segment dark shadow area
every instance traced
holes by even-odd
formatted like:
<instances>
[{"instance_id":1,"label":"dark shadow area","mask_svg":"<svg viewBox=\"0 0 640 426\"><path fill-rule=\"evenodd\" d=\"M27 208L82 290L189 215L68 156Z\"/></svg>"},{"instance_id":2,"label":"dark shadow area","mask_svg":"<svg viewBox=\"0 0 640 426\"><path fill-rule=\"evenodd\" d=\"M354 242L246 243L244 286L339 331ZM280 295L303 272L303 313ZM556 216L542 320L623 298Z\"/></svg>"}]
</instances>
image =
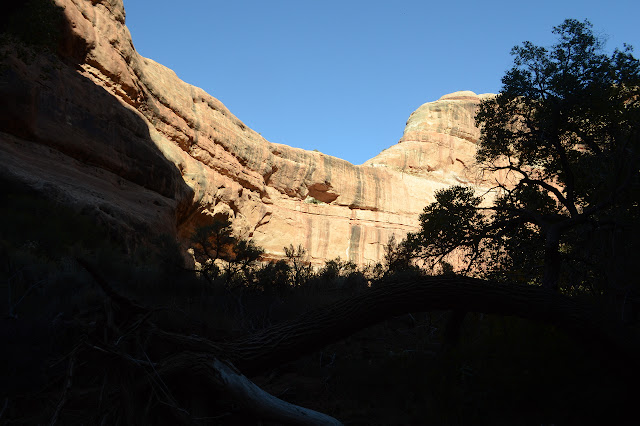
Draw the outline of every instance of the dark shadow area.
<instances>
[{"instance_id":1,"label":"dark shadow area","mask_svg":"<svg viewBox=\"0 0 640 426\"><path fill-rule=\"evenodd\" d=\"M87 47L83 41L72 35L61 9L48 0L34 0L15 6L3 6L8 15L3 16L3 33L1 37L0 96L0 131L18 139L6 141L4 160L18 170L22 161L25 168L40 173L27 178L10 168L1 174L8 180L18 179L39 190L42 197L73 205L77 210L90 211L101 224L111 228L112 234L132 246L159 234L174 234L180 212L191 203L193 192L185 183L178 168L165 157L152 140L145 120L106 90L81 74L78 69L85 57ZM165 229L140 216L137 210L160 211ZM141 194L140 200L135 200L135 185L153 193Z\"/></svg>"},{"instance_id":2,"label":"dark shadow area","mask_svg":"<svg viewBox=\"0 0 640 426\"><path fill-rule=\"evenodd\" d=\"M26 43L39 49L47 49L52 51L56 51L61 34L65 21L62 10L52 0L26 0L18 2L3 2L0 6L0 34L16 38Z\"/></svg>"},{"instance_id":3,"label":"dark shadow area","mask_svg":"<svg viewBox=\"0 0 640 426\"><path fill-rule=\"evenodd\" d=\"M83 52L82 42L62 38L58 54L35 46L14 30L4 40L0 70L0 161L6 161L0 174L0 424L168 424L276 425L206 381L206 370L198 363L177 364L175 359L191 361L224 354L238 366L266 364L250 377L261 387L281 399L335 416L348 425L432 424L439 425L497 424L522 425L624 424L635 412L637 376L627 374L633 366L595 352L555 325L518 318L515 308L502 315L481 315L468 307L486 294L475 293L477 286L463 294L445 286L433 297L415 298L428 282L425 271L414 265L402 246L389 241L383 262L364 268L338 258L313 271L302 247L286 247L287 261L260 263L257 247L233 238L227 222L194 235L194 251L204 266L196 272L185 267L174 233L165 235L144 217L131 217L117 201L117 192L143 187L154 201L172 206L172 224L193 195L176 168L154 145L145 120L101 87L79 74L76 68ZM543 320L553 301L575 301L555 294L533 309ZM97 204L75 202L65 193L74 187L93 197ZM447 301L428 313L415 313L430 303L437 307L438 296ZM116 221L129 223L127 235L113 231ZM518 285L486 286L489 290L517 291ZM20 166L42 172L26 177L16 172ZM103 186L73 180L104 177ZM17 22L25 22L25 14L0 27L8 31ZM464 315L450 314L464 298L471 301L461 308ZM523 294L537 294L538 287L522 285ZM533 298L520 297L518 306L531 307ZM489 297L485 308L491 312L494 301ZM14 15L28 10L13 6ZM411 283L414 292L403 298ZM153 201L143 208L156 209ZM456 276L443 270L453 282Z\"/></svg>"}]
</instances>

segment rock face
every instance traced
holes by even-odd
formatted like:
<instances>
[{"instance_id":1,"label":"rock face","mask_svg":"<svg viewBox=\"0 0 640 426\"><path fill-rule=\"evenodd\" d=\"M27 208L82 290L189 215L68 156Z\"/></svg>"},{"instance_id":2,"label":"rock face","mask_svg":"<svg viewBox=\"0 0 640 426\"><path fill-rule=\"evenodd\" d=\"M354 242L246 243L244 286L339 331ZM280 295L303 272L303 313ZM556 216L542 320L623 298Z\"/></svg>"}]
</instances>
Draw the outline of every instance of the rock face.
<instances>
[{"instance_id":1,"label":"rock face","mask_svg":"<svg viewBox=\"0 0 640 426\"><path fill-rule=\"evenodd\" d=\"M366 162L365 165L385 165L432 180L449 183L482 184L482 179L475 165L476 145L480 136L480 131L475 125L475 115L481 100L494 95L489 94L477 95L470 91L461 91L443 96L437 101L424 104L411 114L408 120L400 143L389 148L374 158Z\"/></svg>"},{"instance_id":2,"label":"rock face","mask_svg":"<svg viewBox=\"0 0 640 426\"><path fill-rule=\"evenodd\" d=\"M401 141L359 167L331 156L269 142L241 122L223 104L203 91L182 81L169 69L137 54L126 26L122 0L56 0L65 17L65 31L57 54L20 55L21 48L7 44L0 69L0 156L2 177L24 183L48 196L87 212L128 241L146 240L156 234L170 234L186 244L193 229L218 217L229 217L238 235L252 239L266 250L268 258L283 258L285 246L302 244L315 264L340 256L362 265L380 260L389 237L401 238L408 232L417 229L419 212L434 199L434 191L456 183L480 183L473 162L478 133L473 116L482 97L470 92L457 92L421 106L410 117Z\"/></svg>"}]
</instances>

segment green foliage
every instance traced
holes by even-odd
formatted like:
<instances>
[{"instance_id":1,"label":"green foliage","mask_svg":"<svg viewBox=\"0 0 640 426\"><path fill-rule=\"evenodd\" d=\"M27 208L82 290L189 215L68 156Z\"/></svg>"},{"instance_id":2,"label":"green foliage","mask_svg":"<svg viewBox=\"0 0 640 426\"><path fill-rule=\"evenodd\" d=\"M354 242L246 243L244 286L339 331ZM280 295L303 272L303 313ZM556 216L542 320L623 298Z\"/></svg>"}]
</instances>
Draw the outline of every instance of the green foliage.
<instances>
[{"instance_id":1,"label":"green foliage","mask_svg":"<svg viewBox=\"0 0 640 426\"><path fill-rule=\"evenodd\" d=\"M256 272L256 278L260 288L265 292L274 292L279 295L283 295L287 293L291 290L290 281L291 268L287 262L283 259L273 262L268 262L263 265Z\"/></svg>"},{"instance_id":2,"label":"green foliage","mask_svg":"<svg viewBox=\"0 0 640 426\"><path fill-rule=\"evenodd\" d=\"M304 201L306 203L318 205L325 204L325 203L309 195Z\"/></svg>"},{"instance_id":3,"label":"green foliage","mask_svg":"<svg viewBox=\"0 0 640 426\"><path fill-rule=\"evenodd\" d=\"M149 397L164 401L153 392L140 396L130 362L92 348L113 344L139 355L134 361L185 350L135 332L148 325L188 336L196 335L218 341L229 340L360 292L373 291L381 280L407 273L403 266L392 273L386 267L403 265L404 254L394 255L399 245L392 241L388 246L388 263L361 269L348 260L332 259L316 272L311 267L304 247L287 247L290 259L261 264L254 261L259 251L251 242L234 239L227 222L212 224L196 238L219 260L220 274L208 280L181 267L180 254L172 238L160 238L149 247L128 251L85 216L2 181L4 190L0 204L1 296L0 405L7 401L2 420L12 424L49 424L63 394L66 398L58 424L116 424L129 415L138 424L165 424L174 420L163 403L148 404ZM437 312L398 316L254 380L283 399L329 413L350 424L486 424L599 422L616 423L634 396L618 378L620 374L615 365L601 365L555 328L509 319L472 315L463 325L461 344L449 352L440 352L446 315ZM151 310L133 323L119 322L127 312L115 305L73 258L77 256L89 258L113 289ZM206 400L208 405L221 405L219 413L224 424L247 424L234 405L222 405L223 396ZM70 388L66 387L70 357L79 351ZM177 398L181 395L169 380L158 389L170 389ZM295 286L294 261L302 271ZM128 413L121 401L133 402Z\"/></svg>"},{"instance_id":4,"label":"green foliage","mask_svg":"<svg viewBox=\"0 0 640 426\"><path fill-rule=\"evenodd\" d=\"M257 265L265 251L252 241L239 238L233 234L231 221L227 218L222 219L216 218L213 222L207 225L197 228L193 234L191 240L193 244L194 256L200 265L198 272L211 282L221 278L227 286L253 287L258 286ZM270 271L263 271L267 275Z\"/></svg>"},{"instance_id":5,"label":"green foliage","mask_svg":"<svg viewBox=\"0 0 640 426\"><path fill-rule=\"evenodd\" d=\"M197 228L192 235L191 240L194 245L194 256L201 266L200 270L207 279L215 279L221 274L220 263L218 260L227 260L231 258L233 254L233 247L238 240L232 234L231 222L227 219L216 219L212 223Z\"/></svg>"},{"instance_id":6,"label":"green foliage","mask_svg":"<svg viewBox=\"0 0 640 426\"><path fill-rule=\"evenodd\" d=\"M571 214L572 204L577 208L589 206L612 187L618 187L632 170L637 155L640 82L640 63L632 56L630 46L621 51L616 49L610 56L602 52L602 42L593 35L590 23L568 20L553 30L559 37L558 43L548 50L528 42L513 49L514 67L504 76L502 92L494 99L483 102L476 121L483 126L478 158L487 169L512 171L520 180L527 179L526 171L536 172L525 181L530 186L536 184L535 179L546 182L553 181L559 186L566 200L559 199L566 214Z\"/></svg>"},{"instance_id":7,"label":"green foliage","mask_svg":"<svg viewBox=\"0 0 640 426\"><path fill-rule=\"evenodd\" d=\"M314 268L309 260L306 249L300 244L296 248L292 245L283 248L286 258L273 262L267 262L262 259L264 250L252 241L233 236L230 220L226 219L217 219L210 224L196 229L192 237L194 257L200 265L197 272L214 285L222 285L228 289L241 293L248 294L255 292L282 296L289 295L300 289L302 293L314 294L336 290L354 290L370 286L372 282L381 279L387 275L382 264L361 268L351 261L344 261L338 258L327 261L322 268Z\"/></svg>"},{"instance_id":8,"label":"green foliage","mask_svg":"<svg viewBox=\"0 0 640 426\"><path fill-rule=\"evenodd\" d=\"M228 258L231 254L231 247L236 241L232 234L231 222L227 219L217 219L207 225L199 227L195 230L191 238L192 242L196 245L196 254L205 257L214 261L221 258Z\"/></svg>"},{"instance_id":9,"label":"green foliage","mask_svg":"<svg viewBox=\"0 0 640 426\"><path fill-rule=\"evenodd\" d=\"M633 302L636 281L629 253L640 250L638 159L638 63L627 49L606 56L587 22L567 21L556 29L558 44L549 50L526 43L514 50L514 67L505 77L501 95L482 104L478 119L484 125L478 158L487 171L504 171L516 183L497 187L495 207L483 207L479 196L466 187L453 187L439 192L421 217L421 230L401 243L389 240L383 263L359 270L352 262L334 258L315 272L303 247L287 246L285 260L261 264L262 249L232 233L229 220L218 220L193 233L194 255L203 268L195 274L181 269L178 248L171 238L160 239L155 247L129 252L81 215L19 191L6 196L0 205L0 281L0 307L3 315L0 402L8 401L7 419L24 423L49 423L62 393L69 401L58 423L137 423L130 418L162 412L164 400L156 395L134 399L130 413L102 399L102 389L116 389L122 400L130 400L138 388L112 356L87 357L78 362L71 389L65 387L67 375L63 368L73 349L90 343L113 342L113 306L94 282L72 259L79 255L88 257L120 292L154 308L134 329L145 321L186 336L195 334L216 340L249 333L317 306L373 288L380 282L420 272L413 261L416 254L439 273L451 273L453 259L467 263L469 272L516 282L544 284L550 268L565 292L611 293ZM319 393L328 401L329 412L354 424L436 424L613 422L631 398L614 366L600 364L552 327L535 327L518 321L474 316L464 324L461 346L441 352L445 319L414 315L395 318L323 350L319 357L288 365L265 380L286 376L286 387L275 393L293 402L306 398L317 403ZM5 33L29 43L54 49L56 32L37 32L58 24L46 18L51 1L31 1L13 6ZM127 340L144 364L146 344L157 346L158 354L184 350L134 338ZM309 371L316 372L317 389L307 389ZM168 387L162 383L152 389L164 392ZM221 410L223 423L231 409ZM560 259L563 268L551 268ZM39 31L29 31L35 21ZM157 374L149 371L153 383Z\"/></svg>"},{"instance_id":10,"label":"green foliage","mask_svg":"<svg viewBox=\"0 0 640 426\"><path fill-rule=\"evenodd\" d=\"M296 247L291 245L288 247L284 247L285 254L291 268L291 285L294 287L299 287L309 280L313 273L313 270L310 263L306 259L306 250L301 244Z\"/></svg>"},{"instance_id":11,"label":"green foliage","mask_svg":"<svg viewBox=\"0 0 640 426\"><path fill-rule=\"evenodd\" d=\"M385 252L383 257L383 261L378 268L382 273L382 277L387 277L394 275L404 275L421 274L421 269L414 263L414 252L412 249L413 246L409 243L407 239L398 243L395 238L395 235L392 235L385 246Z\"/></svg>"},{"instance_id":12,"label":"green foliage","mask_svg":"<svg viewBox=\"0 0 640 426\"><path fill-rule=\"evenodd\" d=\"M505 177L489 194L496 197L492 207L483 207L471 188L453 187L438 193L436 201L426 207L421 219L422 231L409 236L406 243L414 253L433 265L454 254L469 272L497 279L536 284L571 292L581 289L602 295L604 282L611 284L613 275L620 278L620 263L633 264L632 260L619 252L623 232L634 237L633 245L637 247L640 149L640 62L632 56L630 47L608 54L603 51L603 43L593 33L589 21L567 20L552 31L558 36L557 43L548 49L526 42L512 50L515 65L503 78L503 87L497 97L482 102L476 120L482 131L476 159L485 172L500 173Z\"/></svg>"},{"instance_id":13,"label":"green foliage","mask_svg":"<svg viewBox=\"0 0 640 426\"><path fill-rule=\"evenodd\" d=\"M478 235L478 230L484 230L490 232L486 218L478 208L482 201L481 197L475 196L473 188L458 186L454 186L449 188L437 191L435 195L436 201L426 207L420 217L421 230L417 233L409 235L404 243L410 251L424 260L429 267L434 268L437 264L441 264L453 251L459 250L467 257L469 262L477 257L480 250L484 248L482 237Z\"/></svg>"},{"instance_id":14,"label":"green foliage","mask_svg":"<svg viewBox=\"0 0 640 426\"><path fill-rule=\"evenodd\" d=\"M349 276L357 271L358 269L357 265L351 261L342 261L338 256L338 258L327 261L323 267L319 270L318 275L319 278L326 281L330 281L334 280L339 277L344 276Z\"/></svg>"}]
</instances>

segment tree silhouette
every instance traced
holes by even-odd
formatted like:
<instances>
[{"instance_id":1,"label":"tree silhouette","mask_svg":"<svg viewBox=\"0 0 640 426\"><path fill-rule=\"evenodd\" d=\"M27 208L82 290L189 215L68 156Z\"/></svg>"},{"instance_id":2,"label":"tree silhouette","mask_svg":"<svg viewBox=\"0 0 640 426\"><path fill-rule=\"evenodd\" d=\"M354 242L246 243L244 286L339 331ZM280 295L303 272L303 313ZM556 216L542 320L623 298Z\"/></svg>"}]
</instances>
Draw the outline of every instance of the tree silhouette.
<instances>
[{"instance_id":1,"label":"tree silhouette","mask_svg":"<svg viewBox=\"0 0 640 426\"><path fill-rule=\"evenodd\" d=\"M550 289L604 291L595 281L603 281L613 270L606 270L600 262L609 256L607 249L620 246L619 236L633 237L633 247L637 247L637 228L640 145L640 62L632 56L630 47L603 54L602 43L593 33L589 21L566 20L552 31L559 37L557 43L548 49L526 42L512 50L514 65L503 78L503 88L496 97L482 102L476 120L482 130L476 159L485 173L503 173L504 179L497 182L488 195L496 198L492 206L485 206L472 189L458 186L438 192L434 203L426 207L421 219L421 231L408 237L407 242L415 254L435 265L454 252L462 253L466 267L483 276L541 285ZM609 239L608 247L592 242Z\"/></svg>"},{"instance_id":2,"label":"tree silhouette","mask_svg":"<svg viewBox=\"0 0 640 426\"><path fill-rule=\"evenodd\" d=\"M39 405L24 404L28 417L42 411L52 424L64 421L111 424L205 424L225 421L215 409L216 401L226 398L251 418L285 424L341 424L334 418L284 402L262 391L243 375L256 376L387 319L418 311L448 310L516 316L557 326L580 338L588 349L629 368L625 372L637 383L640 346L637 324L631 327L597 298L571 296L584 285L598 294L598 283L614 284L629 277L635 265L633 255L620 255L625 243L634 251L638 243L638 110L638 62L627 50L604 55L588 24L569 20L555 30L560 42L550 51L526 43L515 50L515 66L504 78L504 89L496 99L483 103L477 120L484 125L478 158L486 171L506 171L512 183L496 182L496 204L487 207L470 188L454 187L440 192L421 217L422 232L412 234L400 248L391 246L385 264L405 269L407 248L433 264L442 264L450 253L461 252L471 272L483 278L450 274L408 277L404 275L369 287L356 294L307 311L295 318L255 331L221 339L203 327L196 334L192 328L167 327L162 315L168 309L145 306L116 291L93 263L79 257L78 262L101 288L106 299L102 305L70 320L70 352L56 360L57 380L34 393ZM259 256L257 247L233 237L229 221L218 221L194 233L195 255L203 261L205 276L214 280L222 271L217 264L228 265L227 273L240 274ZM284 280L292 270L298 287L311 272L303 248L290 246L285 251L293 266L280 262L262 269L265 279ZM582 274L565 274L564 270L582 266ZM331 275L340 269L337 262L327 270ZM10 402L5 398L0 416Z\"/></svg>"}]
</instances>

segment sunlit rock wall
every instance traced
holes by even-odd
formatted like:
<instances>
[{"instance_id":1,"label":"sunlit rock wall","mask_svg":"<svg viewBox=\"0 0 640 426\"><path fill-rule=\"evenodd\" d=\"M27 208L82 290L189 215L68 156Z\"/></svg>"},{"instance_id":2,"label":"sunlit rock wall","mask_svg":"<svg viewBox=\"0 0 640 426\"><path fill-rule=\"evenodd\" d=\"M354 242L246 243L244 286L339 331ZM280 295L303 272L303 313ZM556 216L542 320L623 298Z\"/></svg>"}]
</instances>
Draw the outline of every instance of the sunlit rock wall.
<instances>
[{"instance_id":1,"label":"sunlit rock wall","mask_svg":"<svg viewBox=\"0 0 640 426\"><path fill-rule=\"evenodd\" d=\"M267 141L236 118L223 104L199 88L181 81L172 70L137 54L125 23L123 1L56 0L65 15L65 30L57 55L39 54L32 58L23 57L13 46L6 47L0 74L0 159L6 166L0 174L31 186L47 196L77 207L108 226L115 234L132 241L148 241L157 233L178 237L186 249L192 230L221 216L230 219L238 236L254 239L272 259L284 257L283 246L302 244L315 264L337 257L364 264L381 260L389 236L403 237L406 233L417 229L419 212L434 199L434 191L456 183L483 184L474 167L475 144L479 135L473 119L481 97L469 92L458 92L421 106L410 117L401 141L359 167L334 157Z\"/></svg>"}]
</instances>

